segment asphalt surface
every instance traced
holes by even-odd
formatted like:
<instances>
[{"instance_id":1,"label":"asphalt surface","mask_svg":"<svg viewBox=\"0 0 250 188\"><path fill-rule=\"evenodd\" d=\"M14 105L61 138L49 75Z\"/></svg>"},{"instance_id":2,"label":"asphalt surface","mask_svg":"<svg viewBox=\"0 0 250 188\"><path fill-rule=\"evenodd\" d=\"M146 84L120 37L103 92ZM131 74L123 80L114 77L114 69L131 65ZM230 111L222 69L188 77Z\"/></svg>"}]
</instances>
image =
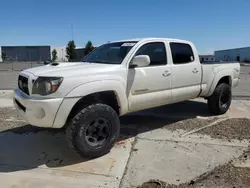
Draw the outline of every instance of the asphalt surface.
<instances>
[{"instance_id":1,"label":"asphalt surface","mask_svg":"<svg viewBox=\"0 0 250 188\"><path fill-rule=\"evenodd\" d=\"M250 97L250 86L249 88L250 82L250 66L241 66L240 84L235 88L233 90L233 96L238 97ZM0 71L0 90L4 90L13 89L17 86L17 82L19 71Z\"/></svg>"},{"instance_id":2,"label":"asphalt surface","mask_svg":"<svg viewBox=\"0 0 250 188\"><path fill-rule=\"evenodd\" d=\"M0 90L4 90L13 89L17 86L17 82L19 71L0 71Z\"/></svg>"}]
</instances>

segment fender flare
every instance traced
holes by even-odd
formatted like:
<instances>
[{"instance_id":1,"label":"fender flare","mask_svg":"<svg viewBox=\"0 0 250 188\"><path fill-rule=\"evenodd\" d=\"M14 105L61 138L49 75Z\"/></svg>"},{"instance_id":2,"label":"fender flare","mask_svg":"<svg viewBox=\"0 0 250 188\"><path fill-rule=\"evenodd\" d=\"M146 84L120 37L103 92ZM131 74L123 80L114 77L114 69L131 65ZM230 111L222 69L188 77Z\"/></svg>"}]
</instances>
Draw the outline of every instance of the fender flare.
<instances>
[{"instance_id":1,"label":"fender flare","mask_svg":"<svg viewBox=\"0 0 250 188\"><path fill-rule=\"evenodd\" d=\"M81 98L88 95L100 92L108 91L112 91L115 93L118 104L120 107L120 115L124 114L128 112L128 100L126 94L125 83L124 85L121 81L113 80L98 80L100 81L95 81L82 84L76 87L69 92L65 97L66 98Z\"/></svg>"},{"instance_id":2,"label":"fender flare","mask_svg":"<svg viewBox=\"0 0 250 188\"><path fill-rule=\"evenodd\" d=\"M224 70L219 72L218 72L214 78L209 90L208 94L207 95L207 96L211 96L213 93L216 87L220 80L224 77L229 77L229 83L231 87L232 83L233 74L232 70Z\"/></svg>"}]
</instances>

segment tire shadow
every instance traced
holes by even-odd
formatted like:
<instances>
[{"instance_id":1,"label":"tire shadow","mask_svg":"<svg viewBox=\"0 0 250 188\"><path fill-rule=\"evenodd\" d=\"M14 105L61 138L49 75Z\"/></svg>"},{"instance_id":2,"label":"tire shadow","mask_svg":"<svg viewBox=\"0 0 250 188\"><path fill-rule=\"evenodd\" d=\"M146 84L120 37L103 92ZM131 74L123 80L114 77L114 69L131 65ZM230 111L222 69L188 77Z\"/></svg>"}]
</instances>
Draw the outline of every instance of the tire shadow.
<instances>
[{"instance_id":1,"label":"tire shadow","mask_svg":"<svg viewBox=\"0 0 250 188\"><path fill-rule=\"evenodd\" d=\"M65 135L65 129L48 129L35 127L28 125L11 129L0 133L0 172L10 172L22 170L27 170L39 167L43 167L54 168L68 166L88 161L88 159L84 159L82 158L68 147ZM200 116L207 117L211 116L204 102L187 101L185 102L159 107L141 111L120 117L121 123L121 135L119 141L134 137L142 133L151 131L165 127L173 123L187 119L191 119Z\"/></svg>"}]
</instances>

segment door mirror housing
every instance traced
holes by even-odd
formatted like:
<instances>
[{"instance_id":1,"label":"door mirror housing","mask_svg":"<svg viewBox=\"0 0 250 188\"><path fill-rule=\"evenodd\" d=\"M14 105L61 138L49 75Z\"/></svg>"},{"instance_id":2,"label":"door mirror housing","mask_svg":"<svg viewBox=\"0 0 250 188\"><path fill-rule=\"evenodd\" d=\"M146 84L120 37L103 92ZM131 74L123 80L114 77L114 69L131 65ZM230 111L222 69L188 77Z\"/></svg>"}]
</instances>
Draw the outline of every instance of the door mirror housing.
<instances>
[{"instance_id":1,"label":"door mirror housing","mask_svg":"<svg viewBox=\"0 0 250 188\"><path fill-rule=\"evenodd\" d=\"M135 56L132 61L129 67L131 68L140 67L145 67L149 65L150 63L150 57L147 55L137 55L139 56Z\"/></svg>"}]
</instances>

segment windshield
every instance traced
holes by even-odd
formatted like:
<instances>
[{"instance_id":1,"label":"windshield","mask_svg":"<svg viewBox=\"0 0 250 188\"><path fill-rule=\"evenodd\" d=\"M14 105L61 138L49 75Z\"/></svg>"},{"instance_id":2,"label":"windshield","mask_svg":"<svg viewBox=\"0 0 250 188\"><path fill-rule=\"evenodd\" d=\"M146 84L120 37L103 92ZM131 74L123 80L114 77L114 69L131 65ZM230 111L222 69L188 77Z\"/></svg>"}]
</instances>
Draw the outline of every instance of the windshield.
<instances>
[{"instance_id":1,"label":"windshield","mask_svg":"<svg viewBox=\"0 0 250 188\"><path fill-rule=\"evenodd\" d=\"M97 48L92 52L83 58L83 62L104 63L102 64L121 64L123 60L126 56L128 53L137 42L133 41L127 41L125 42L118 42L105 44Z\"/></svg>"}]
</instances>

